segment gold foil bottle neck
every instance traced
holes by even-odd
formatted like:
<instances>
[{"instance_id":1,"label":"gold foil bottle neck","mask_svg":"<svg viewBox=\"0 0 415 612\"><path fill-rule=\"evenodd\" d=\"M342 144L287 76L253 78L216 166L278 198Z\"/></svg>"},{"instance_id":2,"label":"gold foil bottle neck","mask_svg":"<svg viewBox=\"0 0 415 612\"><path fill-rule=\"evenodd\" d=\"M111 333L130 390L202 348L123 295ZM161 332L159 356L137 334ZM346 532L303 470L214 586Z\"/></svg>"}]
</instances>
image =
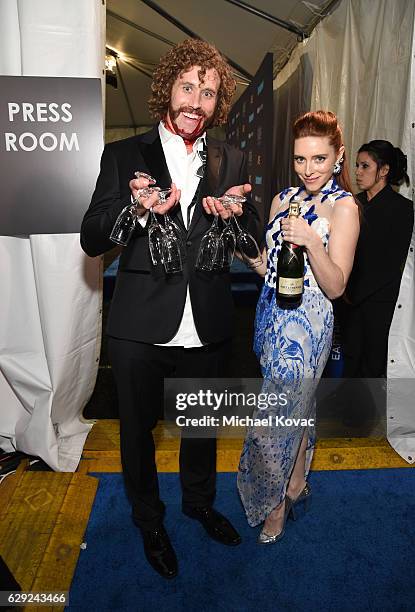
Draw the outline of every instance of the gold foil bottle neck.
<instances>
[{"instance_id":1,"label":"gold foil bottle neck","mask_svg":"<svg viewBox=\"0 0 415 612\"><path fill-rule=\"evenodd\" d=\"M289 211L288 216L291 217L299 217L300 213L300 209L299 202L293 201L291 201L289 207Z\"/></svg>"}]
</instances>

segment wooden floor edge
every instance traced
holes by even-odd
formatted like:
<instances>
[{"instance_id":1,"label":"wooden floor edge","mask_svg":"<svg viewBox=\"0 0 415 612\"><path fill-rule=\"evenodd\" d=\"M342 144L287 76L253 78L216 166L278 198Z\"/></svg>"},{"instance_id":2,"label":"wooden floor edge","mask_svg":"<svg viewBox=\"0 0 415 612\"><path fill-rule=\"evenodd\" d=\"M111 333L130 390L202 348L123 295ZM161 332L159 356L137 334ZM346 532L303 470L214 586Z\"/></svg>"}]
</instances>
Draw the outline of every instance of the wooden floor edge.
<instances>
[{"instance_id":1,"label":"wooden floor edge","mask_svg":"<svg viewBox=\"0 0 415 612\"><path fill-rule=\"evenodd\" d=\"M410 468L415 466L408 463L403 459L388 445L382 444L376 446L361 446L353 447L337 446L316 447L311 466L311 470L379 469L386 468ZM91 453L86 453L80 464L80 470L83 474L105 472L122 472L120 454L114 451L95 451ZM218 448L217 453L217 472L236 472L238 468L241 449L234 449ZM179 449L171 450L157 449L156 454L156 464L159 472L179 472Z\"/></svg>"},{"instance_id":2,"label":"wooden floor edge","mask_svg":"<svg viewBox=\"0 0 415 612\"><path fill-rule=\"evenodd\" d=\"M65 591L69 592L81 551L81 547L92 509L98 486L98 479L88 475L75 473L72 478L61 507L57 521L50 536L49 541L34 578L31 589L34 592L57 591ZM50 610L59 611L64 610L65 606L57 606L49 607L41 606L38 611ZM34 606L26 607L29 612L33 612Z\"/></svg>"},{"instance_id":3,"label":"wooden floor edge","mask_svg":"<svg viewBox=\"0 0 415 612\"><path fill-rule=\"evenodd\" d=\"M26 460L21 461L14 474L8 475L0 485L0 490L1 494L0 499L0 519L5 516L11 500L16 490L19 485L21 479L27 468L28 461Z\"/></svg>"},{"instance_id":4,"label":"wooden floor edge","mask_svg":"<svg viewBox=\"0 0 415 612\"><path fill-rule=\"evenodd\" d=\"M413 467L400 457L384 437L348 438L323 438L317 439L313 457L312 470L373 469L404 467ZM119 421L115 419L99 420L88 436L80 464L79 471L85 474L96 472L120 472L122 468L119 449ZM171 432L164 421L160 421L153 433L156 447L156 461L159 472L177 472L179 468L178 463L180 438L176 435L172 436ZM234 472L238 470L239 459L242 449L244 432L240 431L237 436L218 437L217 454L217 467L219 472Z\"/></svg>"}]
</instances>

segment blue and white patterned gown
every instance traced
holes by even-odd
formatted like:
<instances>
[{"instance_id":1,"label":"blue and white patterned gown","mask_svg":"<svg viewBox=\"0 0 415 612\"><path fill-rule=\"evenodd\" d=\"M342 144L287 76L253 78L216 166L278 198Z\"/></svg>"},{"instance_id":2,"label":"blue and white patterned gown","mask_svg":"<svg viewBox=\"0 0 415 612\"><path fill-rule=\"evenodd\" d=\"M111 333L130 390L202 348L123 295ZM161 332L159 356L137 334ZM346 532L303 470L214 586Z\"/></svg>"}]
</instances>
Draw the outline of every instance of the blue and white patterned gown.
<instances>
[{"instance_id":1,"label":"blue and white patterned gown","mask_svg":"<svg viewBox=\"0 0 415 612\"><path fill-rule=\"evenodd\" d=\"M319 235L327 250L330 230L330 221L336 201L351 194L342 190L333 177L316 196L308 194L304 187L287 189L279 194L280 203L275 216L268 225L266 234L267 252L267 273L256 311L254 349L259 360L264 380L262 393L288 393L286 406L267 407L266 411L255 409L253 416L262 418L270 415L291 418L309 419L314 417L315 402L314 397L316 388L330 353L332 340L333 324L332 303L318 287L305 251L305 268L303 303L297 309L283 310L276 303L275 293L277 261L283 240L281 236L280 221L287 216L290 201L295 198L300 204L300 214ZM288 483L304 433L308 433L305 473L307 477L313 453L314 431L309 426L253 426L248 429L240 461L237 484L249 524L255 526L263 522L270 512L283 501Z\"/></svg>"}]
</instances>

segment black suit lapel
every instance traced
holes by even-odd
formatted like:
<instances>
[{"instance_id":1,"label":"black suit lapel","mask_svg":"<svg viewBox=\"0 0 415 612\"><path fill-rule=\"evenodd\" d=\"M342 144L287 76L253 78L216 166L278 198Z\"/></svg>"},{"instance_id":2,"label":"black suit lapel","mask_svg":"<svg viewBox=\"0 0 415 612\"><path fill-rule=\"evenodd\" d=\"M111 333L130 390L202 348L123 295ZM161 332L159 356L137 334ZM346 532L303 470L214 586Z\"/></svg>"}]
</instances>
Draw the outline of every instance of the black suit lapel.
<instances>
[{"instance_id":1,"label":"black suit lapel","mask_svg":"<svg viewBox=\"0 0 415 612\"><path fill-rule=\"evenodd\" d=\"M218 192L222 167L223 153L223 148L218 144L210 142L209 137L207 140L207 166L200 188L200 194L196 203L194 212L188 232L188 236L191 234L198 222L203 212L202 199L208 195L220 196L223 194Z\"/></svg>"},{"instance_id":2,"label":"black suit lapel","mask_svg":"<svg viewBox=\"0 0 415 612\"><path fill-rule=\"evenodd\" d=\"M207 145L208 152L207 165L207 172L208 186L211 192L205 195L214 195L219 197L224 194L218 192L222 167L223 157L223 147L215 143L210 143L208 138Z\"/></svg>"},{"instance_id":3,"label":"black suit lapel","mask_svg":"<svg viewBox=\"0 0 415 612\"><path fill-rule=\"evenodd\" d=\"M151 133L148 135L154 136L154 140L149 137L149 142L143 141L141 148L142 155L150 174L156 181L157 186L163 188L170 187L172 182L164 154L159 135L157 129L157 134ZM185 232L185 229L180 206L179 204L168 214L175 220L179 222Z\"/></svg>"},{"instance_id":4,"label":"black suit lapel","mask_svg":"<svg viewBox=\"0 0 415 612\"><path fill-rule=\"evenodd\" d=\"M167 165L159 136L156 137L152 143L143 142L141 146L141 152L149 172L154 179L156 179L157 185L163 188L169 187L171 184L171 179Z\"/></svg>"}]
</instances>

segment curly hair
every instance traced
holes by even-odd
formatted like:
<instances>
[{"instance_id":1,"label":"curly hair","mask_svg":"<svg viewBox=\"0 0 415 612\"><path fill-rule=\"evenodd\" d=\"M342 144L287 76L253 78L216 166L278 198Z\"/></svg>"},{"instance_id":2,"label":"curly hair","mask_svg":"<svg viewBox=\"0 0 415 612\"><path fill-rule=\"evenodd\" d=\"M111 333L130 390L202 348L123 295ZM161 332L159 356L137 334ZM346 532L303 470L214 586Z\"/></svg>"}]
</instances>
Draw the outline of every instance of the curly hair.
<instances>
[{"instance_id":1,"label":"curly hair","mask_svg":"<svg viewBox=\"0 0 415 612\"><path fill-rule=\"evenodd\" d=\"M206 42L196 39L187 39L172 48L161 60L153 74L152 94L148 102L150 114L157 120L164 119L168 111L173 83L182 74L195 66L200 66L199 77L202 81L208 69L215 69L220 77L220 85L217 102L211 125L212 127L225 124L231 105L231 101L236 89L236 82L232 74L229 64L214 46Z\"/></svg>"}]
</instances>

